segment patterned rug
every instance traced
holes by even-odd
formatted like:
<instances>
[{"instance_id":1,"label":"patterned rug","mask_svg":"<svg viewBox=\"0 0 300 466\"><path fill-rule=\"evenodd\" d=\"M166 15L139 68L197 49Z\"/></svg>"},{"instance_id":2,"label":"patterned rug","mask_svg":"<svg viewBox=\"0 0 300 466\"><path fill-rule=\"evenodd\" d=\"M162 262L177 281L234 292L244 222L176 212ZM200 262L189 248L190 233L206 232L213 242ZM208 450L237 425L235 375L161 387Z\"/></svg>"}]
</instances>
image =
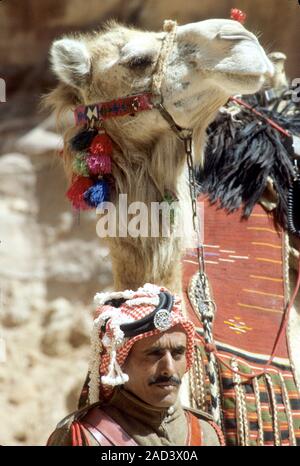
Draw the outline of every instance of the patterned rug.
<instances>
[{"instance_id":1,"label":"patterned rug","mask_svg":"<svg viewBox=\"0 0 300 466\"><path fill-rule=\"evenodd\" d=\"M213 330L217 350L221 357L218 364L220 396L222 405L222 425L228 445L300 445L300 396L296 386L289 357L287 340L285 333L277 345L274 359L264 374L247 380L236 373L235 369L244 374L259 374L267 363L273 350L275 339L279 331L289 296L288 283L287 247L284 232L275 228L272 217L257 203L249 220L242 220L240 211L230 214L209 204L207 200L201 199L204 210L204 226L205 264L212 295L217 307ZM201 343L197 349L197 359L191 379L191 389L194 406L210 411L210 399L207 369L207 357ZM196 292L197 254L195 250L189 250L183 262L184 272L183 285L189 314L198 328L198 333L201 339L203 331L196 305ZM222 361L232 368L225 367Z\"/></svg>"}]
</instances>

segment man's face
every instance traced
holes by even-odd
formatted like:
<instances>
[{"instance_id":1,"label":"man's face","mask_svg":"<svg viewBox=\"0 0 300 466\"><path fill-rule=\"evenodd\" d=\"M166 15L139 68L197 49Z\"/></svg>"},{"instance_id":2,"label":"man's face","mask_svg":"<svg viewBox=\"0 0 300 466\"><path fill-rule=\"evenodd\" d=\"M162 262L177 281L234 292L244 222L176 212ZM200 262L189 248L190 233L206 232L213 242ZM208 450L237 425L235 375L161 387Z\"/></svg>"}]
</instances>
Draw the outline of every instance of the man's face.
<instances>
[{"instance_id":1,"label":"man's face","mask_svg":"<svg viewBox=\"0 0 300 466\"><path fill-rule=\"evenodd\" d=\"M122 370L129 375L129 381L124 385L125 389L129 391L145 402L155 407L163 408L167 408L171 406L176 402L182 378L186 370L186 350L187 340L186 333L182 330L180 326L176 326L163 334L146 338L139 341L134 344L122 368Z\"/></svg>"}]
</instances>

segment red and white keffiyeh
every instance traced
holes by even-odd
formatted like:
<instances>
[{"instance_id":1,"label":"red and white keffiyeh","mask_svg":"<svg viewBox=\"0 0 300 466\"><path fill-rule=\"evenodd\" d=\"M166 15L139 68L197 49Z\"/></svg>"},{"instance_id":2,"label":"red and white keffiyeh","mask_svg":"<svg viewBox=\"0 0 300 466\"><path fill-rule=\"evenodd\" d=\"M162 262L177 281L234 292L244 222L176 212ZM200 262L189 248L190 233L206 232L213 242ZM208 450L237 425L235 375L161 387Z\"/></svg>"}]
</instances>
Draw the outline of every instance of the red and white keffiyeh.
<instances>
[{"instance_id":1,"label":"red and white keffiyeh","mask_svg":"<svg viewBox=\"0 0 300 466\"><path fill-rule=\"evenodd\" d=\"M149 315L159 305L159 292L169 292L166 288L150 284L146 284L136 291L127 290L123 292L97 293L94 300L98 306L91 337L91 352L89 368L89 403L93 403L103 399L107 399L112 393L114 387L128 382L128 375L122 372L122 367L134 343L145 338L162 333L158 328L135 336L131 338L126 338L120 327L123 324L137 321ZM177 325L181 325L187 336L187 348L186 352L187 366L187 372L192 365L193 359L195 330L193 323L184 316L182 312L181 300L178 295L173 295L174 301L170 315L169 329ZM122 298L127 300L117 308L105 302Z\"/></svg>"}]
</instances>

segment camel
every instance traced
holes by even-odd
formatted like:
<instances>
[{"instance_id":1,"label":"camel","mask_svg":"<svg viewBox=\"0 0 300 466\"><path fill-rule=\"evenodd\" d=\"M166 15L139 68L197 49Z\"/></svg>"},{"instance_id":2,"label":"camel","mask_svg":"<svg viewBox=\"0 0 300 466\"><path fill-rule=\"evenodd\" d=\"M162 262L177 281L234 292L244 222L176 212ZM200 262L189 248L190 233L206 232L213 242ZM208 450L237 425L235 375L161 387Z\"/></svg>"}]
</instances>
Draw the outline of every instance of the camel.
<instances>
[{"instance_id":1,"label":"camel","mask_svg":"<svg viewBox=\"0 0 300 466\"><path fill-rule=\"evenodd\" d=\"M155 105L152 110L105 120L104 129L114 142L112 160L112 171L115 187L111 200L118 210L120 195L127 194L128 205L139 200L149 206L154 202L162 202L166 192L178 200L176 214L187 227L184 232L188 235L193 233L191 204L185 162L185 145L174 130L174 126L192 131L194 161L199 164L202 160L206 129L217 113L233 94L255 94L266 81L272 79L274 68L255 36L236 21L215 19L179 26L175 29L169 21L162 32L147 32L110 22L99 32L64 37L54 42L51 49L52 67L59 80L58 86L46 97L46 104L52 107L58 115L79 105L90 105L138 94L151 93L164 105L165 112L161 112ZM125 237L119 236L106 238L112 260L115 290L135 289L147 282L159 284L167 287L174 292L181 293L182 289L181 261L184 244L183 238L177 237L171 225L169 237ZM71 179L73 154L67 141L78 132L78 128L68 127L65 133L65 146L63 156L66 171ZM168 52L161 56L170 34L174 34ZM160 87L156 86L158 69L160 73Z\"/></svg>"},{"instance_id":2,"label":"camel","mask_svg":"<svg viewBox=\"0 0 300 466\"><path fill-rule=\"evenodd\" d=\"M198 164L201 160L206 128L220 108L233 93L255 93L273 73L273 67L255 36L235 20L214 19L178 26L170 52L165 61L160 93L166 110L180 127L192 129L195 160ZM153 80L162 46L167 37L167 32L147 32L110 22L99 32L64 37L54 42L51 49L51 58L53 69L59 80L58 86L46 99L46 104L51 106L59 114L80 104L91 104L151 91L153 87ZM105 129L115 143L112 161L112 172L115 182L115 195L113 201L118 206L118 195L126 193L129 204L135 201L144 201L148 207L151 202L161 202L165 192L171 192L179 201L177 215L185 225L190 225L185 231L192 232L190 200L185 168L184 144L175 134L157 109L105 121ZM178 292L181 292L181 271L182 239L175 236L171 228L169 237L147 238L117 237L107 239L113 266L114 286L116 290L133 289L147 282L158 283ZM66 169L70 175L72 154L66 142L63 157ZM78 130L70 127L65 134L65 142Z\"/></svg>"}]
</instances>

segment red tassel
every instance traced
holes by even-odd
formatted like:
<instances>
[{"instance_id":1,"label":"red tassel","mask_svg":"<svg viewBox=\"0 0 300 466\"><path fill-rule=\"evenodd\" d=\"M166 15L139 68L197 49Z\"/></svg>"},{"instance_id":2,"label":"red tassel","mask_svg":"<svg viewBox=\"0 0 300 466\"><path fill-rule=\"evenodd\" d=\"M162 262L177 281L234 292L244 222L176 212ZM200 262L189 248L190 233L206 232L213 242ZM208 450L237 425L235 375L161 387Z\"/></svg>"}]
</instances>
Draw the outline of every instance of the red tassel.
<instances>
[{"instance_id":1,"label":"red tassel","mask_svg":"<svg viewBox=\"0 0 300 466\"><path fill-rule=\"evenodd\" d=\"M79 427L80 429L83 442L83 445L86 446L91 446L91 443L86 431L86 429L82 426L83 425L79 423Z\"/></svg>"},{"instance_id":2,"label":"red tassel","mask_svg":"<svg viewBox=\"0 0 300 466\"><path fill-rule=\"evenodd\" d=\"M72 204L75 209L80 209L85 210L90 208L84 199L84 193L93 185L93 181L89 178L80 176L74 178L72 183L66 194L66 195Z\"/></svg>"},{"instance_id":3,"label":"red tassel","mask_svg":"<svg viewBox=\"0 0 300 466\"><path fill-rule=\"evenodd\" d=\"M78 446L78 441L77 437L76 424L74 421L71 425L71 430L72 446Z\"/></svg>"},{"instance_id":4,"label":"red tassel","mask_svg":"<svg viewBox=\"0 0 300 466\"><path fill-rule=\"evenodd\" d=\"M247 15L242 11L236 8L232 8L234 9L231 9L231 14L230 18L239 22L243 24L245 22Z\"/></svg>"},{"instance_id":5,"label":"red tassel","mask_svg":"<svg viewBox=\"0 0 300 466\"><path fill-rule=\"evenodd\" d=\"M78 422L75 423L75 428L77 432L78 446L83 446L82 438L81 433L80 427Z\"/></svg>"},{"instance_id":6,"label":"red tassel","mask_svg":"<svg viewBox=\"0 0 300 466\"><path fill-rule=\"evenodd\" d=\"M104 133L100 134L99 134L93 139L89 149L90 154L95 156L110 155L112 154L112 148L113 150L112 141L108 134Z\"/></svg>"}]
</instances>

